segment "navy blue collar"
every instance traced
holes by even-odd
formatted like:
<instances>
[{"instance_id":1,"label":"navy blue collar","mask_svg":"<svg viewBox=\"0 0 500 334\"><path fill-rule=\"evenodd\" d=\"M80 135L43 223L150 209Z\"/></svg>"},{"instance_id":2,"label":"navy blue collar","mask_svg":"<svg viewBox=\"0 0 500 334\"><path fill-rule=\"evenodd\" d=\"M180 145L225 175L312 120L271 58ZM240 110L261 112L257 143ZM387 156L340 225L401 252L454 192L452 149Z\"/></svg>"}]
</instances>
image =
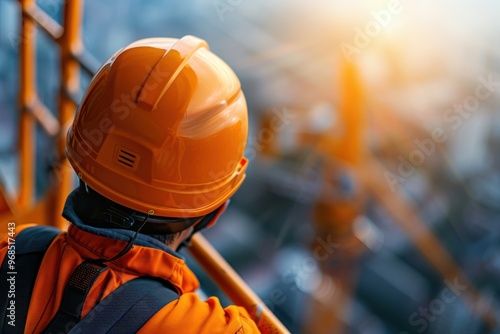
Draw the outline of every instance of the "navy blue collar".
<instances>
[{"instance_id":1,"label":"navy blue collar","mask_svg":"<svg viewBox=\"0 0 500 334\"><path fill-rule=\"evenodd\" d=\"M135 232L130 230L122 229L117 229L99 228L88 225L83 222L74 210L74 204L77 199L78 201L77 194L78 188L71 192L69 196L67 197L62 216L78 228L84 231L100 236L128 242L133 236ZM135 241L133 245L143 246L162 250L178 258L184 259L183 257L163 243L149 236L140 233Z\"/></svg>"}]
</instances>

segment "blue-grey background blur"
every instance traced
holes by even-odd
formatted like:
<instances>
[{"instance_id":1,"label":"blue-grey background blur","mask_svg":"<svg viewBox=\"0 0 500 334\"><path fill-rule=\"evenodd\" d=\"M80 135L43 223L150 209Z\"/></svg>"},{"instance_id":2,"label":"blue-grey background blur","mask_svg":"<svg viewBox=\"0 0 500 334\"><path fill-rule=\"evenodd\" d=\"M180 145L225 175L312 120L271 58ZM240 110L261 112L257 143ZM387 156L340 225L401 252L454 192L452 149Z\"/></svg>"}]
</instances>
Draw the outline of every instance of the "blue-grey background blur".
<instances>
[{"instance_id":1,"label":"blue-grey background blur","mask_svg":"<svg viewBox=\"0 0 500 334\"><path fill-rule=\"evenodd\" d=\"M309 168L305 174L300 157L292 160L299 132L316 133L334 124L339 96L340 58L353 58L357 64L366 98L366 113L376 117L380 105L410 130L402 130L399 122L387 123L383 135L369 126L366 143L373 149L385 145L385 160L396 162L400 154L407 156L415 140L429 137L433 128L444 127L448 138L440 149L426 157L426 162L400 184L417 205L420 215L472 280L493 309L498 309L500 264L500 182L498 150L500 146L500 23L500 5L493 1L415 1L322 0L306 1L199 0L187 1L107 1L87 0L84 5L83 26L83 44L101 62L120 48L137 39L158 36L180 37L190 33L207 40L212 50L229 64L239 77L248 101L251 133L248 145L253 154L247 179L216 228L208 231L206 235L293 333L308 332L304 325L315 316L307 312L310 298L314 298L320 276L316 260L308 248L314 237L311 212L322 178ZM408 237L374 200L369 200L365 214L369 225L368 252L361 263L350 313L342 317L347 333L486 333L491 332L458 298L450 303L434 304L447 284L414 247ZM19 3L12 0L0 0L0 180L13 197L17 190L18 93L19 87L18 48L20 21ZM37 38L37 83L41 100L56 112L59 80L58 49L41 31ZM271 138L279 154L267 157L261 152L258 133L260 118L285 108L295 119ZM37 129L36 186L38 196L43 196L55 158L54 141ZM454 109L475 94L476 86L485 81L490 81L491 96L463 112ZM42 0L36 2L60 22L63 0ZM206 294L218 294L225 304L230 303L198 269ZM82 92L91 79L82 74ZM380 14L390 6L396 8L389 16Z\"/></svg>"}]
</instances>

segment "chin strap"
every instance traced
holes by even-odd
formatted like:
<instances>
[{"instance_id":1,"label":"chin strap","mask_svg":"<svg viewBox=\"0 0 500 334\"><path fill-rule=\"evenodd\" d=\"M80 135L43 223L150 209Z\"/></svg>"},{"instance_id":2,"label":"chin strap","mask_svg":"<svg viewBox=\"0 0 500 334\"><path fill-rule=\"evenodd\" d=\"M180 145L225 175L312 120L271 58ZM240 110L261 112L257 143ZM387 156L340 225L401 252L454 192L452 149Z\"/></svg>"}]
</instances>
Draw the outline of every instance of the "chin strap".
<instances>
[{"instance_id":1,"label":"chin strap","mask_svg":"<svg viewBox=\"0 0 500 334\"><path fill-rule=\"evenodd\" d=\"M149 213L147 215L135 231L134 235L132 237L128 242L125 248L112 258L111 259L100 262L101 264L106 262L110 262L115 260L121 257L127 253L132 248L134 243L137 238L139 233L144 226L147 222L149 217Z\"/></svg>"},{"instance_id":2,"label":"chin strap","mask_svg":"<svg viewBox=\"0 0 500 334\"><path fill-rule=\"evenodd\" d=\"M138 223L147 220L147 223L142 225L141 230L143 234L168 234L177 233L186 229L198 222L203 217L177 218L150 215L146 213L139 212L121 205L110 200L99 194L92 189L81 180L79 187L75 192L74 209L78 216L88 225L99 228L120 229L124 229L133 230Z\"/></svg>"},{"instance_id":3,"label":"chin strap","mask_svg":"<svg viewBox=\"0 0 500 334\"><path fill-rule=\"evenodd\" d=\"M148 213L141 213L125 207L113 202L99 194L92 189L85 183L81 180L74 208L78 215L84 219L85 223L98 228L118 228L136 231L124 249L111 259L107 260L103 259L89 259L88 261L97 264L113 261L123 256L132 248L133 244L141 231L144 234L168 234L177 233L187 229L193 225L193 231L179 246L177 250L189 246L190 240L195 233L203 229L214 225L218 218L226 209L230 201L229 200L210 213L202 217L180 218L175 218L152 216Z\"/></svg>"}]
</instances>

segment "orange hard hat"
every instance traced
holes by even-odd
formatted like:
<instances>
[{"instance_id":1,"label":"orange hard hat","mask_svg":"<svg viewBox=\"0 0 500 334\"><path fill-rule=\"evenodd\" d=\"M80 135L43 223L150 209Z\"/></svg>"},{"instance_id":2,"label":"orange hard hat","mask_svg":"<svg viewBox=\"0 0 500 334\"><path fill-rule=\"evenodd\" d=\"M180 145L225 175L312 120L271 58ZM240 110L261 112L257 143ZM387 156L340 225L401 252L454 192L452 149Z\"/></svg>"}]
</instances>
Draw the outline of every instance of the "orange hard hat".
<instances>
[{"instance_id":1,"label":"orange hard hat","mask_svg":"<svg viewBox=\"0 0 500 334\"><path fill-rule=\"evenodd\" d=\"M210 213L222 205L234 194L244 180L247 161L243 156L248 132L247 106L238 78L227 64L210 51L206 42L193 36L186 36L180 39L168 38L154 38L139 40L118 51L102 65L94 77L79 107L73 125L68 131L66 151L68 159L80 178L94 190L109 199L128 208L152 215L168 217L197 217Z\"/></svg>"}]
</instances>

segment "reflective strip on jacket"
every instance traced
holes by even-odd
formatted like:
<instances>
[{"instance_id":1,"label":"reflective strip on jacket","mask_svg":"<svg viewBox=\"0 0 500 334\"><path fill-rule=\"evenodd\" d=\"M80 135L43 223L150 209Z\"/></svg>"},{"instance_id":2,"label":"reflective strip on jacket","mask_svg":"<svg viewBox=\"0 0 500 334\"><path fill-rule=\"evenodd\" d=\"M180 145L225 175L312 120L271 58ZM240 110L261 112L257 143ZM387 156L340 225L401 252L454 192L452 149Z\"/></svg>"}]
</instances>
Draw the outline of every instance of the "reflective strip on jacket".
<instances>
[{"instance_id":1,"label":"reflective strip on jacket","mask_svg":"<svg viewBox=\"0 0 500 334\"><path fill-rule=\"evenodd\" d=\"M214 296L202 302L194 291L200 286L198 280L181 257L159 241L140 234L132 249L122 257L108 264L109 268L96 281L86 299L82 312L82 318L100 301L122 284L138 276L146 275L161 278L170 282L181 295L178 299L166 305L147 322L138 333L181 333L185 334L216 333L260 333L256 325L244 308L237 306L222 307L218 299ZM63 215L72 222L67 231L57 236L50 246L41 264L32 295L25 329L25 333L40 333L48 324L58 310L64 289L71 275L78 265L86 258L110 258L119 253L126 245L132 232L123 230L103 230L84 225L72 209L70 194ZM0 260L4 258L7 252L7 237L0 239ZM17 234L29 225L24 225L15 229Z\"/></svg>"}]
</instances>

